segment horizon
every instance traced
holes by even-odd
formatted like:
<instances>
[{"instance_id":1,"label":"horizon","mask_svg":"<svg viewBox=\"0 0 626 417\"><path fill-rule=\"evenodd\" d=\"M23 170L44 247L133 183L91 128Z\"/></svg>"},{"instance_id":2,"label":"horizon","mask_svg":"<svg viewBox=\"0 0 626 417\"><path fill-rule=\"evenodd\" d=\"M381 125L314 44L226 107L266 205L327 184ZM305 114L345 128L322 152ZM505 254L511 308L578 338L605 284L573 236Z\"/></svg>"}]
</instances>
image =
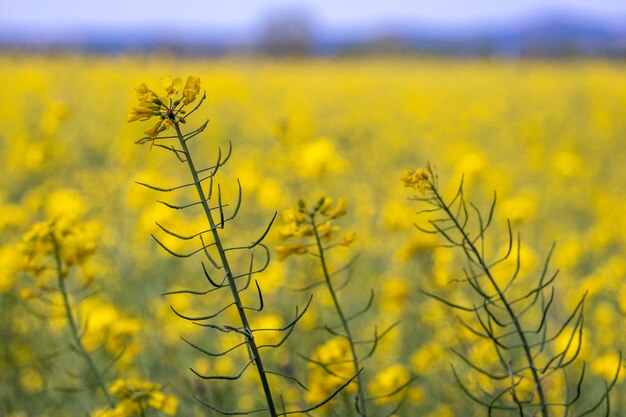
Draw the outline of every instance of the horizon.
<instances>
[{"instance_id":1,"label":"horizon","mask_svg":"<svg viewBox=\"0 0 626 417\"><path fill-rule=\"evenodd\" d=\"M604 0L592 3L580 0L525 0L513 3L484 0L467 1L454 0L424 7L414 0L389 0L383 3L371 1L345 0L337 5L330 0L315 0L304 3L294 0L235 0L217 5L196 1L187 2L188 8L179 7L172 16L163 0L142 0L124 4L123 0L110 0L106 3L74 0L58 0L52 9L46 0L30 0L29 7L7 1L0 16L0 26L4 28L3 32L38 32L49 35L69 33L95 33L153 32L158 33L194 31L241 33L250 33L258 30L269 21L286 16L304 17L312 26L328 30L349 29L364 30L404 24L418 24L443 30L457 30L495 27L522 20L530 20L552 15L563 15L592 20L597 19L611 21L617 27L626 28L626 2L614 0ZM170 20L182 11L185 15L186 26L170 27Z\"/></svg>"},{"instance_id":2,"label":"horizon","mask_svg":"<svg viewBox=\"0 0 626 417\"><path fill-rule=\"evenodd\" d=\"M439 5L426 10L418 8L407 0L390 0L384 4L364 2L359 14L348 14L356 0L347 0L337 7L330 7L327 0L320 0L296 6L284 1L279 8L276 1L250 0L250 6L235 16L233 11L239 0L220 6L223 12L207 15L199 12L209 6L199 3L193 13L183 8L189 17L183 25L157 23L162 9L151 7L138 17L139 9L146 1L133 2L126 13L113 13L119 0L111 0L107 13L99 14L93 9L79 7L60 14L61 8L27 14L22 8L14 7L0 17L0 47L40 51L53 50L75 50L102 53L122 53L130 50L150 52L163 47L180 53L221 55L230 53L295 54L330 55L346 53L379 52L409 53L414 52L453 55L473 55L488 54L504 56L541 55L545 56L574 55L599 55L621 57L626 55L626 6L612 0L596 3L585 12L578 1L550 0L525 0L519 3L493 7L494 0L477 0L467 4L475 7L471 13L459 15L464 9L459 7L444 24L435 16L443 10ZM77 0L59 0L67 6ZM620 12L606 14L609 9Z\"/></svg>"}]
</instances>

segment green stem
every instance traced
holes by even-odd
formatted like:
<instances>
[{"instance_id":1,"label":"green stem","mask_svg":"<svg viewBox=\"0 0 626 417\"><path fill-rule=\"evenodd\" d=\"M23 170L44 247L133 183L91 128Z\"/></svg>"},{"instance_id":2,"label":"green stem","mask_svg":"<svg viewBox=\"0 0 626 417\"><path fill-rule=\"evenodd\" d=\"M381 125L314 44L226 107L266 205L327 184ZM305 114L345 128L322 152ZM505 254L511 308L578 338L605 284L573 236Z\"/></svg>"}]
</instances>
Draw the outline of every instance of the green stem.
<instances>
[{"instance_id":1,"label":"green stem","mask_svg":"<svg viewBox=\"0 0 626 417\"><path fill-rule=\"evenodd\" d=\"M277 417L277 413L272 396L269 384L259 350L256 344L252 330L239 295L239 292L220 237L201 183L190 153L178 123L174 123L174 127L176 131L179 141L185 155L187 164L193 179L194 184L207 219L209 223L215 245L220 257L232 296L241 320L247 343L257 368L260 380L267 404L269 413L273 417Z\"/></svg>"},{"instance_id":2,"label":"green stem","mask_svg":"<svg viewBox=\"0 0 626 417\"><path fill-rule=\"evenodd\" d=\"M332 284L325 257L325 254L317 226L315 222L315 213L309 213L310 219L318 249L323 273L326 285L332 298L334 305L339 317L349 343L351 351L354 369L357 374L358 395L359 415L363 417L367 416L365 398L363 387L362 374L359 372L360 368L359 360L357 355L353 338L347 321L344 313L342 309L335 290Z\"/></svg>"},{"instance_id":3,"label":"green stem","mask_svg":"<svg viewBox=\"0 0 626 417\"><path fill-rule=\"evenodd\" d=\"M81 356L83 357L92 373L95 376L97 383L104 394L111 408L115 408L115 403L106 386L100 374L91 357L84 347L80 338L77 325L72 310L71 305L65 284L65 279L63 275L63 267L60 255L60 249L59 244L55 237L51 234L50 236L53 244L57 275L60 291L62 295L66 315L74 342Z\"/></svg>"},{"instance_id":4,"label":"green stem","mask_svg":"<svg viewBox=\"0 0 626 417\"><path fill-rule=\"evenodd\" d=\"M467 234L462 226L450 210L437 190L431 181L430 187L439 205L453 222L456 228L461 234L462 238L476 258L481 268L497 293L505 308L514 326L515 330L519 337L527 362L532 374L533 380L539 399L539 405L541 408L541 417L549 417L549 412L540 378L538 374L530 347L524 332L516 314L492 275L490 270L480 253Z\"/></svg>"}]
</instances>

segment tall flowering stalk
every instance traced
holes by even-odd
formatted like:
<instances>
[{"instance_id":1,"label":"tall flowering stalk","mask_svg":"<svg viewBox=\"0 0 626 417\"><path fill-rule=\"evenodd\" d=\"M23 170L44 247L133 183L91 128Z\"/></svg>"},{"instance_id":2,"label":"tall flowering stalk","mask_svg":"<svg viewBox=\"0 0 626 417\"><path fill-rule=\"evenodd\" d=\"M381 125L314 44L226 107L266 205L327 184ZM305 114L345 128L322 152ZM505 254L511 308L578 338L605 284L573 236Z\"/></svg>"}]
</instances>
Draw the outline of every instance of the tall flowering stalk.
<instances>
[{"instance_id":1,"label":"tall flowering stalk","mask_svg":"<svg viewBox=\"0 0 626 417\"><path fill-rule=\"evenodd\" d=\"M60 295L62 299L64 314L67 321L73 346L85 363L111 408L115 407L115 402L106 385L102 374L95 364L90 354L84 345L80 329L81 325L70 291L66 283L71 267L81 265L94 253L96 246L91 226L72 217L61 217L56 219L34 224L24 237L22 247L24 258L23 270L35 276L40 276L50 269L54 272ZM50 286L40 281L38 290L26 289L22 291L22 297L26 299L38 298ZM50 267L48 261L51 257L54 265ZM85 284L90 284L88 279Z\"/></svg>"},{"instance_id":2,"label":"tall flowering stalk","mask_svg":"<svg viewBox=\"0 0 626 417\"><path fill-rule=\"evenodd\" d=\"M490 392L484 388L471 389L454 370L455 379L465 394L475 402L487 408L489 415L496 413L508 413L512 415L549 417L560 410L563 416L588 416L605 403L607 417L609 413L609 393L617 381L621 364L621 355L613 380L608 383L601 398L586 410L576 413L575 408L583 393L582 389L586 366L583 362L573 387L568 385L568 375L581 351L584 315L584 294L566 319L557 325L556 330L549 330L551 308L555 297L554 283L558 272L549 273L549 264L554 244L546 257L545 261L534 282L525 280L521 266L521 238L514 238L510 223L507 222L508 240L506 252L501 257L489 255L486 233L492 223L496 202L495 195L486 215L474 204L466 200L462 181L455 195L450 199L443 198L436 173L430 165L425 169L407 170L400 176L405 185L418 193L412 198L427 205L418 213L429 216L428 227L415 226L422 232L439 236L447 247L458 250L465 261L464 278L455 281L466 285L474 302L451 300L428 291L421 290L427 295L454 309L461 324L470 334L492 345L494 363L478 363L468 355L452 350L461 360L481 377L486 378L494 388ZM503 273L497 268L508 261L512 268Z\"/></svg>"},{"instance_id":3,"label":"tall flowering stalk","mask_svg":"<svg viewBox=\"0 0 626 417\"><path fill-rule=\"evenodd\" d=\"M380 339L396 325L391 326L380 334L376 332L371 340L360 340L354 333L352 322L367 312L373 304L374 296L373 289L365 306L357 312L348 312L344 303L339 296L340 291L346 288L350 278L338 283L339 275L349 269L352 263L333 271L329 264L328 254L333 248L350 246L356 238L356 234L350 231L343 233L340 238L335 237L341 228L333 222L347 213L347 200L341 197L335 206L330 198L324 197L315 202L310 209L303 200L299 200L297 207L286 210L283 214L284 225L279 229L279 238L290 241L275 248L278 255L282 260L291 255L311 255L318 259L323 280L312 285L321 284L326 287L339 321L336 325L325 325L324 329L334 337L325 344L310 358L304 358L323 371L313 374L313 381L318 388L310 391L309 396L314 399L320 386L331 386L338 383L349 374L356 374L356 386L355 409L357 414L362 417L369 416L367 402L395 395L409 385L413 379L407 376L390 392L375 392L372 397L366 397L365 380L362 372L364 361L373 355ZM359 352L356 347L360 345L369 346L367 352Z\"/></svg>"},{"instance_id":4,"label":"tall flowering stalk","mask_svg":"<svg viewBox=\"0 0 626 417\"><path fill-rule=\"evenodd\" d=\"M98 225L92 222L83 222L72 216L62 216L51 220L34 224L24 236L22 244L22 254L25 258L21 269L37 278L37 289L27 288L22 289L22 298L31 300L40 299L45 301L49 292L56 291L60 293L64 315L68 325L72 346L85 363L89 371L86 375L91 375L105 398L107 405L95 411L96 417L128 417L145 416L148 409L160 411L169 416L176 415L178 403L176 397L161 392L160 385L144 381L119 379L108 386L105 377L105 373L98 368L92 356L93 350L91 338L95 336L100 340L101 334L94 335L84 315L79 314L79 303L76 292L88 288L93 278L85 273L82 284L77 291L67 282L74 278L73 270L77 267L83 267L96 250L96 236ZM48 280L51 274L55 277L56 287ZM124 347L116 358L120 359ZM91 384L86 381L86 386Z\"/></svg>"},{"instance_id":5,"label":"tall flowering stalk","mask_svg":"<svg viewBox=\"0 0 626 417\"><path fill-rule=\"evenodd\" d=\"M284 343L305 311L309 304L299 313L297 309L294 320L283 328L269 329L254 329L249 322L248 310L262 311L264 304L261 288L256 278L254 282L260 306L251 307L244 304L240 294L249 288L253 277L266 269L270 259L269 249L262 243L274 220L275 214L265 229L255 241L246 245L230 246L225 244L221 232L227 223L236 217L241 203L242 189L238 180L238 198L232 213L226 214L225 210L228 205L223 202L220 185L214 186L216 174L231 156L232 145L224 157L220 149L214 165L198 169L189 146L189 141L205 129L207 122L187 133L183 133L182 126L187 123L187 118L200 107L206 95L202 96L190 111L187 106L196 101L200 93L200 79L190 76L184 85L181 79L167 76L161 80L162 94L155 93L143 83L136 88L138 106L133 107L128 117L129 122L157 119L157 123L145 131L147 136L137 141L138 144L150 143L154 147L161 148L173 153L179 162L187 166L191 182L173 187L158 187L141 182L137 183L158 192L169 192L190 188L195 190L195 201L182 206L159 201L172 210L182 210L200 206L208 227L191 235L184 235L172 231L157 223L161 231L174 238L189 242L196 242L199 247L188 253L178 253L169 248L162 240L153 235L158 245L175 257L188 258L200 253L208 261L209 267L202 263L203 274L211 287L207 290L185 290L169 292L165 295L187 294L201 297L223 289L228 289L233 303L215 312L200 316L190 316L172 308L175 314L184 319L222 333L237 333L244 341L220 352L211 352L184 338L189 345L208 356L222 356L245 346L250 359L236 375L204 375L192 369L197 376L206 380L238 380L250 366L256 368L265 401L265 407L249 410L222 410L199 398L202 403L216 412L226 415L242 415L254 412L267 412L271 417L289 414L306 413L328 402L336 393L312 407L286 411L284 403L282 412L277 409L275 397L270 385L269 376L274 375L303 386L292 376L267 369L261 354L262 349L278 347ZM235 307L240 321L237 325L219 325L208 322L221 315L228 307ZM229 258L233 252L250 253L250 263L244 272L236 272ZM285 333L279 342L274 344L258 344L254 333L269 330ZM255 248L261 248L265 259L260 265L255 265ZM211 268L224 276L222 280L214 280L209 272ZM164 132L170 128L174 134L167 136Z\"/></svg>"}]
</instances>

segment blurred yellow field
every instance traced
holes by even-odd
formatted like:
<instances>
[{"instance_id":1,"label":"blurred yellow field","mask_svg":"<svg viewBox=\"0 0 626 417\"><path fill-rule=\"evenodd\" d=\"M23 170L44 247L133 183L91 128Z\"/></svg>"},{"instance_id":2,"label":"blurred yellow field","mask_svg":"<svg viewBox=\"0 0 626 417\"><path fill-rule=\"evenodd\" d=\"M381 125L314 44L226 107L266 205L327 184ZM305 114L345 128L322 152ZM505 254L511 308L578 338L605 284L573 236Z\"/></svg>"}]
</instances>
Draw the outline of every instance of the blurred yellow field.
<instances>
[{"instance_id":1,"label":"blurred yellow field","mask_svg":"<svg viewBox=\"0 0 626 417\"><path fill-rule=\"evenodd\" d=\"M498 386L449 350L453 348L480 364L499 362L492 345L464 328L455 317L457 312L419 290L474 303L462 282L467 264L462 254L437 245L445 242L414 227L427 225L422 202L408 199L421 193L400 181L404 171L434 165L442 192L451 199L463 177L465 198L487 212L495 189L498 198L493 223L485 242L487 253L502 253L508 244L507 218L521 237L519 295L534 288L524 286L540 274L553 242L557 242L548 270L559 270L550 315L545 319L549 332L556 332L585 293L583 333L561 333L550 350L581 346L571 373L545 383L548 401L574 397L577 376L586 362L585 394L571 416L593 406L615 375L626 340L622 331L626 309L626 192L626 69L623 61L577 60L565 61L366 58L288 60L183 58L171 55L132 56L26 55L5 53L0 56L0 145L4 167L0 191L0 414L14 417L102 415L108 403L81 357L69 347L71 340L52 261L36 258L37 222L59 219L54 227L81 228L62 258L70 267L65 278L75 304L83 344L108 384L137 378L160 386L139 385L150 392L152 415L216 415L193 397L198 397L227 410L262 406L261 390L251 369L235 382L198 379L189 368L200 374L236 374L249 360L245 348L217 358L203 355L180 337L214 352L235 345L242 335L216 332L181 319L171 309L188 316L204 316L229 304L223 296L160 295L185 288L202 291L207 284L198 258L174 259L149 236L153 234L177 253L191 252L194 244L165 235L155 222L184 234L196 233L205 221L200 211L174 210L156 202L164 196L134 181L170 188L191 182L188 171L168 152L149 143L134 144L153 123L125 123L140 82L157 87L162 76L198 76L207 99L184 127L190 131L210 119L205 131L193 140L194 158L202 167L211 165L232 146L232 154L217 178L229 212L237 199L239 179L243 196L239 215L222 232L229 245L248 245L260 235L276 211L278 216L265 242L273 253L268 269L256 277L263 292L264 311L250 313L253 329L278 328L289 324L313 294L313 301L285 344L276 350L265 350L266 360L273 367L304 382L308 391L284 378L271 379L285 403L306 406L323 399L339 384L301 356L324 362L352 357L341 340L323 329L338 322L330 295L312 284L323 280L318 259L310 250L285 245L313 232L289 228L294 219L283 211L327 197L327 234L340 243L327 260L333 270L350 261L350 289L339 294L350 315L364 308L373 289L372 307L354 323L354 332L367 340L398 322L379 343L362 374L372 415L456 417L486 415L484 407L473 403L456 383L450 365L475 392L496 390ZM358 384L352 383L329 404L309 415L356 415L352 405ZM624 365L611 394L611 415L626 415ZM493 268L507 278L516 267L515 256ZM262 331L261 344L276 344L283 336ZM182 193L166 202L187 205L194 195ZM519 393L534 391L522 375L516 383ZM244 275L249 258L233 256L233 261ZM236 309L229 308L223 317L237 323ZM414 381L394 395L383 397L413 377ZM243 301L257 305L255 289ZM351 375L350 369L333 370L344 378ZM124 392L121 382L111 392ZM576 347L562 355L570 359Z\"/></svg>"}]
</instances>

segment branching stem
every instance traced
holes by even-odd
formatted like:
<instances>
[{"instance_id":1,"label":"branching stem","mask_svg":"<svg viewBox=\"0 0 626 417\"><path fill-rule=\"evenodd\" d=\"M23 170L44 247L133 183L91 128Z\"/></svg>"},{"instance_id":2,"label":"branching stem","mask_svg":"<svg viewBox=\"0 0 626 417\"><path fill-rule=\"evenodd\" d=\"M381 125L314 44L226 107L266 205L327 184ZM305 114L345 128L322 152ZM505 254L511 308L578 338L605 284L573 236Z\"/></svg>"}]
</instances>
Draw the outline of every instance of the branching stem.
<instances>
[{"instance_id":1,"label":"branching stem","mask_svg":"<svg viewBox=\"0 0 626 417\"><path fill-rule=\"evenodd\" d=\"M253 359L253 363L256 365L262 387L271 417L277 417L277 413L264 366L250 326L242 303L240 298L238 289L230 266L215 222L213 217L197 171L195 167L185 139L177 122L175 122L174 127L182 149L185 154L186 162L188 166L201 203L210 226L216 249L219 255L232 296L242 323L242 330L245 335L246 341Z\"/></svg>"},{"instance_id":2,"label":"branching stem","mask_svg":"<svg viewBox=\"0 0 626 417\"><path fill-rule=\"evenodd\" d=\"M507 300L502 290L495 280L489 267L480 252L469 237L463 226L459 222L456 216L451 212L449 207L442 198L434 184L430 181L430 187L437 203L444 211L449 219L454 223L454 227L459 231L463 240L473 255L496 292L512 322L519 337L533 380L538 397L542 417L549 417L549 412L542 385L528 341L516 314Z\"/></svg>"},{"instance_id":3,"label":"branching stem","mask_svg":"<svg viewBox=\"0 0 626 417\"><path fill-rule=\"evenodd\" d=\"M354 370L357 374L356 378L358 387L358 412L360 417L367 417L365 397L363 386L363 379L362 374L358 371L362 368L359 363L359 359L356 352L355 345L346 317L342 309L335 290L332 283L326 261L324 248L322 244L321 237L315 221L315 213L309 213L309 215L319 253L320 261L326 285L332 298L336 310L349 343L351 351Z\"/></svg>"},{"instance_id":4,"label":"branching stem","mask_svg":"<svg viewBox=\"0 0 626 417\"><path fill-rule=\"evenodd\" d=\"M54 256L56 264L56 269L59 287L62 295L66 318L67 318L73 340L79 353L84 359L95 378L99 387L104 394L111 408L115 408L115 403L106 386L103 379L89 354L84 347L81 340L69 297L67 291L63 270L63 266L60 254L60 248L59 243L51 233L50 236L54 250Z\"/></svg>"}]
</instances>

